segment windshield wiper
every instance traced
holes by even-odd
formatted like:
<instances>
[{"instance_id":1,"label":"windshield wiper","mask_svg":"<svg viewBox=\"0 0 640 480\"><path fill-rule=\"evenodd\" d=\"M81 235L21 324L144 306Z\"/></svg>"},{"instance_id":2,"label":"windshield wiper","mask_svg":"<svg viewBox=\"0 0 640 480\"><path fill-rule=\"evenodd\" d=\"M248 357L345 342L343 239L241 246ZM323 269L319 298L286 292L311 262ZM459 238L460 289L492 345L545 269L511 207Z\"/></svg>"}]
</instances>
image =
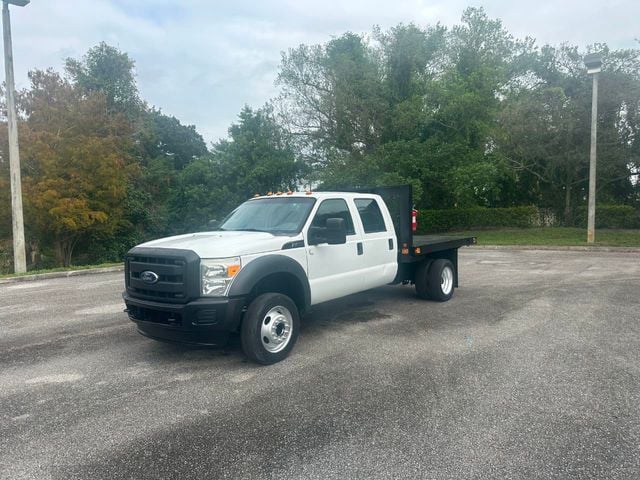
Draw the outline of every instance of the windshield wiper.
<instances>
[{"instance_id":1,"label":"windshield wiper","mask_svg":"<svg viewBox=\"0 0 640 480\"><path fill-rule=\"evenodd\" d=\"M226 229L223 231L244 231L255 232L270 233L270 232L263 230L251 228L239 228L237 229Z\"/></svg>"}]
</instances>

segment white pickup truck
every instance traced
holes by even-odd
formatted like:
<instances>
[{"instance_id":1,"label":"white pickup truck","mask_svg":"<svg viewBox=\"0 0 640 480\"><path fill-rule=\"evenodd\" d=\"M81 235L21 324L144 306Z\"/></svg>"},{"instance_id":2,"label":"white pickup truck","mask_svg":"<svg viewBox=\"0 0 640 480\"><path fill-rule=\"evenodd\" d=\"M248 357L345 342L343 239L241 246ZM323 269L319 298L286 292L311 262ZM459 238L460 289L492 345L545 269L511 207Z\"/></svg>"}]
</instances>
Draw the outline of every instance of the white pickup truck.
<instances>
[{"instance_id":1,"label":"white pickup truck","mask_svg":"<svg viewBox=\"0 0 640 480\"><path fill-rule=\"evenodd\" d=\"M128 252L125 259L126 290L123 295L129 318L137 324L139 332L154 339L202 345L223 345L231 334L240 334L242 347L249 359L262 364L272 364L285 358L294 347L300 328L300 316L313 305L387 284L413 283L420 298L447 301L458 285L457 248L474 243L476 238L414 236L415 218L409 185L350 192L317 192L287 193L254 197L236 208L215 231L188 234L151 241L135 247Z\"/></svg>"}]
</instances>

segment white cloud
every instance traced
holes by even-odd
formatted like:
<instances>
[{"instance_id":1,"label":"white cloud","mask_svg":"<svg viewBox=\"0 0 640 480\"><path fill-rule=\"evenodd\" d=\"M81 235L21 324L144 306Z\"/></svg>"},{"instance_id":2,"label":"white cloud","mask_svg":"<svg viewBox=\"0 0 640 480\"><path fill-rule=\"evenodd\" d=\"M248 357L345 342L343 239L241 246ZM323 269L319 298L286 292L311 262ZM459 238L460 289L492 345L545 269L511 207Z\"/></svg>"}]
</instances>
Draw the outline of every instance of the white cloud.
<instances>
[{"instance_id":1,"label":"white cloud","mask_svg":"<svg viewBox=\"0 0 640 480\"><path fill-rule=\"evenodd\" d=\"M93 0L89 2L33 0L26 8L11 7L17 87L27 87L26 71L30 69L52 67L60 70L67 56L79 57L89 48L103 40L128 52L136 61L139 87L143 98L186 123L195 124L208 141L222 137L244 104L258 107L276 93L274 85L281 52L302 43L319 43L346 31L367 32L376 24L386 28L401 22L452 25L458 21L469 1L379 0L325 0L321 2L295 0L237 1L173 0ZM557 0L523 1L495 0L471 3L476 6L482 5L491 17L501 18L506 28L518 37L533 36L539 44L565 41L582 46L601 40L614 48L639 46L633 37L638 37L636 19L640 17L640 1Z\"/></svg>"}]
</instances>

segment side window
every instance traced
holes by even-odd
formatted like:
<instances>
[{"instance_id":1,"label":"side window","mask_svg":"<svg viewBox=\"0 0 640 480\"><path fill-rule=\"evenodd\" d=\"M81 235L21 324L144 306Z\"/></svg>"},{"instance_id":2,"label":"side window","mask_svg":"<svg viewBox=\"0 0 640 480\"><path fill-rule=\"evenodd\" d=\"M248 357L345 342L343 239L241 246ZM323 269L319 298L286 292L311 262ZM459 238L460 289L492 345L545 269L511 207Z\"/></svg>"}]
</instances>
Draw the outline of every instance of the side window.
<instances>
[{"instance_id":1,"label":"side window","mask_svg":"<svg viewBox=\"0 0 640 480\"><path fill-rule=\"evenodd\" d=\"M355 231L351 215L346 202L342 199L330 199L328 200L324 200L320 205L311 224L312 227L325 227L328 218L344 218L347 229L347 235L354 235Z\"/></svg>"},{"instance_id":2,"label":"side window","mask_svg":"<svg viewBox=\"0 0 640 480\"><path fill-rule=\"evenodd\" d=\"M375 199L356 199L355 203L364 227L364 233L386 232L385 222L377 202Z\"/></svg>"}]
</instances>

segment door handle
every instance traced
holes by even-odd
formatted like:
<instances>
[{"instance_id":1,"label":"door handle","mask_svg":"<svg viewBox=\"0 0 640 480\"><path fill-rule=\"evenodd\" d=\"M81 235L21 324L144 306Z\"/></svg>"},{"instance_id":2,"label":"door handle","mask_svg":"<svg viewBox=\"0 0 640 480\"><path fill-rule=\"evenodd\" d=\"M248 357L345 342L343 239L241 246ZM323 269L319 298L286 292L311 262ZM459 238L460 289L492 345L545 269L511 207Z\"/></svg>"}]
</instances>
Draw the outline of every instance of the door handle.
<instances>
[{"instance_id":1,"label":"door handle","mask_svg":"<svg viewBox=\"0 0 640 480\"><path fill-rule=\"evenodd\" d=\"M359 255L363 255L363 246L362 242L358 242L357 245L357 254Z\"/></svg>"}]
</instances>

